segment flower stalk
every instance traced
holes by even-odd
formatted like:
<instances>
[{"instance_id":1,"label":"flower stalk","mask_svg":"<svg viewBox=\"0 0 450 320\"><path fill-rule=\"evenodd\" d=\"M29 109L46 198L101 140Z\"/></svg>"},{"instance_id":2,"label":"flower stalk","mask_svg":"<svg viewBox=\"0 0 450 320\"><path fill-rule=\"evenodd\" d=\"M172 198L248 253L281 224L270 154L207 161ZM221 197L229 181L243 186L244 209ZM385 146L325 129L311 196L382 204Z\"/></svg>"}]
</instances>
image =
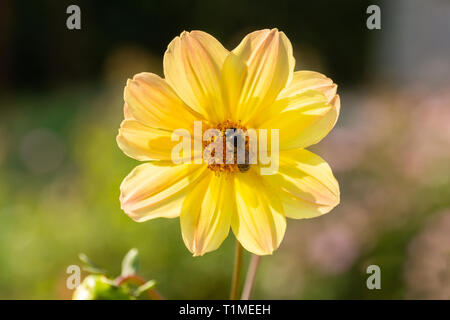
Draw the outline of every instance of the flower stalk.
<instances>
[{"instance_id":1,"label":"flower stalk","mask_svg":"<svg viewBox=\"0 0 450 320\"><path fill-rule=\"evenodd\" d=\"M239 291L240 278L242 269L242 264L243 248L240 244L239 241L236 241L235 258L233 272L231 288L230 296L230 300L236 300L238 299Z\"/></svg>"},{"instance_id":2,"label":"flower stalk","mask_svg":"<svg viewBox=\"0 0 450 320\"><path fill-rule=\"evenodd\" d=\"M256 275L261 257L258 255L253 254L250 263L245 282L241 299L244 300L249 300L251 296L253 289L255 281Z\"/></svg>"}]
</instances>

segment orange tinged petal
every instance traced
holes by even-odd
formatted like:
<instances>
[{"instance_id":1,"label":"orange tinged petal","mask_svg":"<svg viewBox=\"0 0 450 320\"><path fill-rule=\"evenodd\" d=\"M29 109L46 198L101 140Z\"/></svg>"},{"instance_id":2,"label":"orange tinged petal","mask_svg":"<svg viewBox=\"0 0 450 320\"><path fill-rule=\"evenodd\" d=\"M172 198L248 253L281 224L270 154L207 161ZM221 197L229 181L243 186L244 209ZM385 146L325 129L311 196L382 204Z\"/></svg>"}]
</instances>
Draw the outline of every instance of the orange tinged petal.
<instances>
[{"instance_id":1,"label":"orange tinged petal","mask_svg":"<svg viewBox=\"0 0 450 320\"><path fill-rule=\"evenodd\" d=\"M172 130L180 128L188 129L192 131L193 123L196 119L201 119L200 115L196 113L185 104L165 80L154 74L150 73L139 73L130 80L128 80L124 92L125 107L124 108L125 118L132 118L150 127L165 130Z\"/></svg>"},{"instance_id":2,"label":"orange tinged petal","mask_svg":"<svg viewBox=\"0 0 450 320\"><path fill-rule=\"evenodd\" d=\"M179 96L186 103L193 109L203 115L206 119L216 123L224 121L227 111L224 106L221 94L221 87L220 74L225 60L229 52L213 37L205 32L197 31L184 32L170 43L164 57L164 73L168 83L172 86Z\"/></svg>"},{"instance_id":3,"label":"orange tinged petal","mask_svg":"<svg viewBox=\"0 0 450 320\"><path fill-rule=\"evenodd\" d=\"M298 71L294 72L292 80L287 87L282 90L279 95L278 99L282 99L288 97L294 96L306 91L311 90L316 90L324 93L329 102L336 95L337 85L329 78L324 75L317 72L304 70L306 71Z\"/></svg>"},{"instance_id":4,"label":"orange tinged petal","mask_svg":"<svg viewBox=\"0 0 450 320\"><path fill-rule=\"evenodd\" d=\"M321 158L313 153L306 150L296 150L284 151L280 152L280 165L278 174L263 177L272 190L276 190L283 203L286 216L290 218L309 218L318 216L327 213L339 203L340 199L340 194L338 182L336 181L328 164Z\"/></svg>"},{"instance_id":5,"label":"orange tinged petal","mask_svg":"<svg viewBox=\"0 0 450 320\"><path fill-rule=\"evenodd\" d=\"M183 140L183 136L168 131L149 127L135 120L130 119L128 120L124 120L121 124L117 138L116 138L118 145L123 152L130 157L140 161L157 160L165 160L170 161L172 158L172 149ZM190 138L191 156L192 156L193 141ZM179 139L172 142L172 135ZM180 160L182 157L182 150L180 150ZM187 130L185 135L189 136Z\"/></svg>"},{"instance_id":6,"label":"orange tinged petal","mask_svg":"<svg viewBox=\"0 0 450 320\"><path fill-rule=\"evenodd\" d=\"M205 173L206 167L199 165L188 164L174 165L169 162L154 162L142 164L138 166L125 178L120 187L121 193L120 197L121 207L132 219L140 222L160 217L172 218L179 216L184 198L192 188L195 188L196 183Z\"/></svg>"},{"instance_id":7,"label":"orange tinged petal","mask_svg":"<svg viewBox=\"0 0 450 320\"><path fill-rule=\"evenodd\" d=\"M254 123L256 127L271 129L280 129L280 150L286 150L298 148L304 148L317 143L325 137L331 130L334 126L339 115L340 107L340 101L339 97L336 93L337 86L328 78L317 72L305 71L294 72L293 79L287 88L282 91L274 104L267 108L266 112L261 114L255 118Z\"/></svg>"},{"instance_id":8,"label":"orange tinged petal","mask_svg":"<svg viewBox=\"0 0 450 320\"><path fill-rule=\"evenodd\" d=\"M254 32L246 36L238 46L232 51L234 55L240 58L247 67L246 75L243 83L237 83L227 90L239 91L239 102L233 106L231 113L235 120L240 120L245 124L254 116L273 103L280 92L289 82L292 77L295 63L295 60L292 53L292 45L284 33L275 29L269 30L267 29ZM235 63L235 68L240 68L239 64Z\"/></svg>"}]
</instances>

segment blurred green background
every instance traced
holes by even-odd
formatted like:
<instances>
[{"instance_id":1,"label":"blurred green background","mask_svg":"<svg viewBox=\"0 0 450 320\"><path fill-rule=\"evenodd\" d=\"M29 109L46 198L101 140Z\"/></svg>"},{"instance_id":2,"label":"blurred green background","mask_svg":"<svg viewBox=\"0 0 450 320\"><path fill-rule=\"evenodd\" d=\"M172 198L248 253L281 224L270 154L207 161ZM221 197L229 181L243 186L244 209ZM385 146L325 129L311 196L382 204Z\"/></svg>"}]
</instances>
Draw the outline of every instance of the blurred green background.
<instances>
[{"instance_id":1,"label":"blurred green background","mask_svg":"<svg viewBox=\"0 0 450 320\"><path fill-rule=\"evenodd\" d=\"M170 298L227 298L234 256L234 237L230 235L220 249L203 257L193 258L182 242L178 220L159 219L143 223L132 222L119 208L119 184L138 162L126 157L116 145L115 138L123 113L123 86L136 72L148 71L162 75L162 56L168 43L183 30L200 29L212 34L229 49L237 45L244 35L256 29L276 27L285 32L292 42L297 63L296 70L307 69L324 73L338 83L342 102L341 115L336 128L313 150L329 162L341 186L341 203L332 213L313 220L289 220L285 240L273 256L263 257L253 297L265 299L331 299L450 298L450 40L450 3L444 0L360 1L187 1L22 1L2 0L0 7L0 299L71 299L72 291L66 288L66 267L79 263L78 252L84 252L113 275L120 273L120 260L132 246L141 252L142 276L157 280L159 292ZM381 7L382 30L366 29L366 6L375 3ZM66 7L71 4L80 5L82 29L71 31L66 28ZM368 290L366 269L372 263L381 267L381 290Z\"/></svg>"}]
</instances>

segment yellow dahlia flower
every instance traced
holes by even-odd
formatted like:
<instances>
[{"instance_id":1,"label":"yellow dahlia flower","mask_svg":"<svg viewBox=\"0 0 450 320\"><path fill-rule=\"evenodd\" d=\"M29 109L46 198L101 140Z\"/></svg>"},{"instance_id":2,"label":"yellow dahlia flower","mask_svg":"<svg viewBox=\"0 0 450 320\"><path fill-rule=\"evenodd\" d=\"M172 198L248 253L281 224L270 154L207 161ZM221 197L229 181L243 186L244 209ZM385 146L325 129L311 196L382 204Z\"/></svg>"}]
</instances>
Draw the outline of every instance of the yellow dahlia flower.
<instances>
[{"instance_id":1,"label":"yellow dahlia flower","mask_svg":"<svg viewBox=\"0 0 450 320\"><path fill-rule=\"evenodd\" d=\"M290 41L283 32L274 29L256 31L246 36L234 50L228 51L211 35L200 31L184 32L170 43L164 57L164 79L152 73L139 73L127 82L124 92L124 116L117 138L118 144L125 154L137 160L147 162L136 167L122 182L120 198L121 207L131 218L139 222L160 217L171 218L180 217L182 235L185 245L196 256L217 249L228 235L230 227L238 240L245 249L258 255L270 254L279 247L286 229L286 218L311 218L327 213L339 203L339 187L328 164L322 158L304 149L322 140L333 127L339 115L340 103L336 85L324 75L309 71L294 71L295 62ZM245 165L186 162L175 164L170 154L179 141L173 141L172 133L181 128L194 135L194 121L201 121L204 128L231 129L279 129L279 169L274 175L261 175L260 164Z\"/></svg>"}]
</instances>

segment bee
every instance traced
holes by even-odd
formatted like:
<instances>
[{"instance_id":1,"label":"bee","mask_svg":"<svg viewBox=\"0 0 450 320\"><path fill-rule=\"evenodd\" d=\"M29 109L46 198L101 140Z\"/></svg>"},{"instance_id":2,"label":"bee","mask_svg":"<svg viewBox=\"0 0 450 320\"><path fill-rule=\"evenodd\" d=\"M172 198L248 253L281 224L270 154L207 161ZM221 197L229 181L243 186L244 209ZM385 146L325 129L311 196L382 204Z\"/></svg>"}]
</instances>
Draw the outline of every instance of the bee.
<instances>
[{"instance_id":1,"label":"bee","mask_svg":"<svg viewBox=\"0 0 450 320\"><path fill-rule=\"evenodd\" d=\"M239 149L244 147L245 149L245 146L242 146L242 140L238 138L235 134L237 130L236 128L230 128L230 131L231 129L233 134L232 139L232 143L235 156L236 155ZM239 164L237 165L240 172L247 172L250 168L249 158L249 154L248 150L245 150L245 160L243 164ZM245 141L244 144L245 145Z\"/></svg>"},{"instance_id":2,"label":"bee","mask_svg":"<svg viewBox=\"0 0 450 320\"><path fill-rule=\"evenodd\" d=\"M232 144L235 149L238 147L238 138L236 134L237 129L233 127L229 129L231 133Z\"/></svg>"},{"instance_id":3,"label":"bee","mask_svg":"<svg viewBox=\"0 0 450 320\"><path fill-rule=\"evenodd\" d=\"M238 164L238 168L240 172L245 172L249 170L250 168L250 164Z\"/></svg>"},{"instance_id":4,"label":"bee","mask_svg":"<svg viewBox=\"0 0 450 320\"><path fill-rule=\"evenodd\" d=\"M250 168L249 157L249 153L246 149L245 151L245 163L243 164L238 164L238 168L240 172L245 172L249 170Z\"/></svg>"}]
</instances>

